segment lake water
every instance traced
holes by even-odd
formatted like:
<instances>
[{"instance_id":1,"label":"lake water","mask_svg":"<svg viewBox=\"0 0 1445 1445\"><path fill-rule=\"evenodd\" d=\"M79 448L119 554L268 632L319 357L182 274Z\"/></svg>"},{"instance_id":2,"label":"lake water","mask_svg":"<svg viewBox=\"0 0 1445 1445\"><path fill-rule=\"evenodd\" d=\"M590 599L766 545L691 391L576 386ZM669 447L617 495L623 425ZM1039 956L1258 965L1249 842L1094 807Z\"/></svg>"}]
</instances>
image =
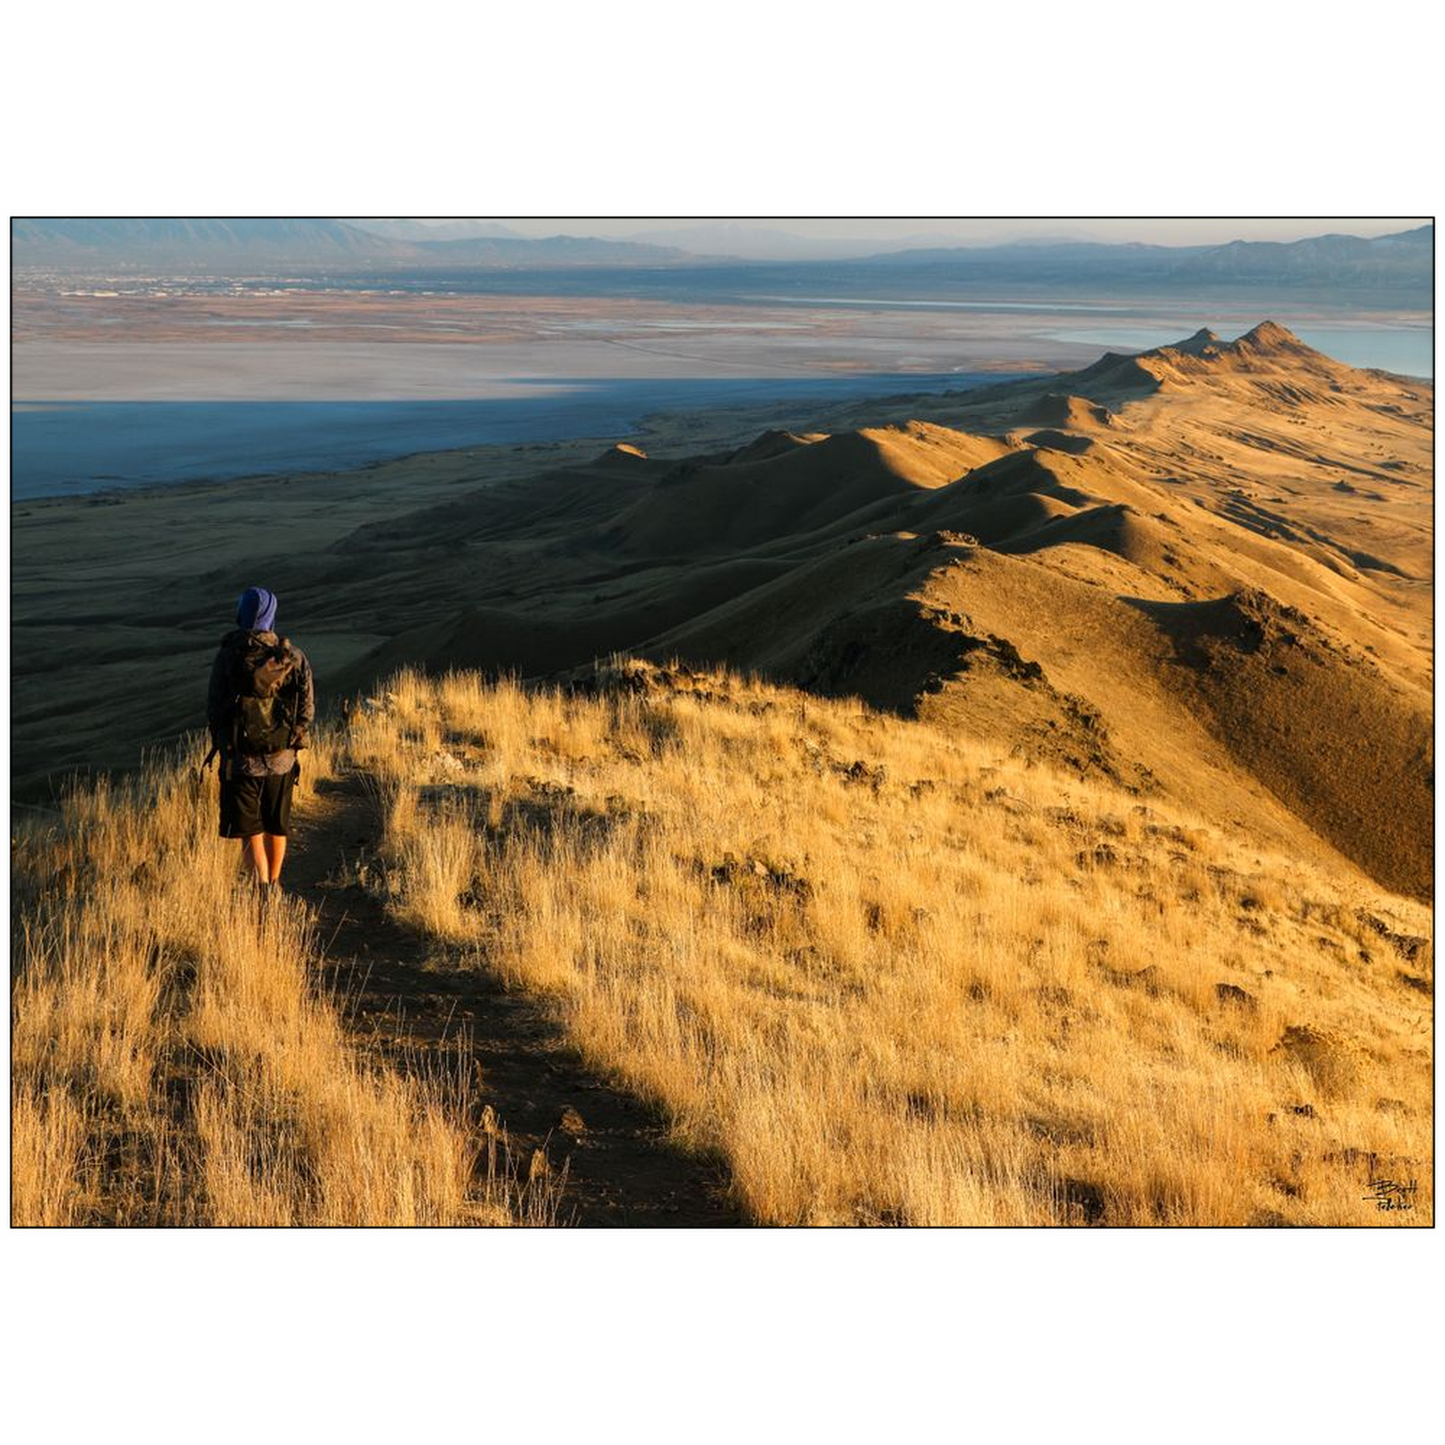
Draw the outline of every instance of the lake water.
<instances>
[{"instance_id":1,"label":"lake water","mask_svg":"<svg viewBox=\"0 0 1445 1445\"><path fill-rule=\"evenodd\" d=\"M824 404L860 397L959 389L1006 379L997 374L872 373L844 377L794 378L515 382L506 397L437 401L35 402L12 406L12 501L209 478L220 480L288 471L341 470L415 453L477 446L629 436L649 413L765 405L781 401Z\"/></svg>"}]
</instances>

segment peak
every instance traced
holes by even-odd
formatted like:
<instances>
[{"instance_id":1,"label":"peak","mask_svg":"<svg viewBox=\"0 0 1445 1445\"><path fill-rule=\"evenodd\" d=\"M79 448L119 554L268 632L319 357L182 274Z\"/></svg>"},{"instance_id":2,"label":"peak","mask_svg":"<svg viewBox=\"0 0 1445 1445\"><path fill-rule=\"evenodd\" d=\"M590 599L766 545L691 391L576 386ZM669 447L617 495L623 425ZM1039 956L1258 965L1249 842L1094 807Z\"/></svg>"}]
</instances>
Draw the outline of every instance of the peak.
<instances>
[{"instance_id":1,"label":"peak","mask_svg":"<svg viewBox=\"0 0 1445 1445\"><path fill-rule=\"evenodd\" d=\"M1257 346L1275 346L1286 345L1302 347L1303 343L1289 330L1270 320L1264 320L1239 340Z\"/></svg>"},{"instance_id":2,"label":"peak","mask_svg":"<svg viewBox=\"0 0 1445 1445\"><path fill-rule=\"evenodd\" d=\"M1286 328L1266 319L1233 342L1226 342L1210 329L1204 327L1186 340L1141 354L1140 365L1162 364L1170 368L1171 376L1191 377L1299 367L1316 370L1336 364L1314 350Z\"/></svg>"},{"instance_id":3,"label":"peak","mask_svg":"<svg viewBox=\"0 0 1445 1445\"><path fill-rule=\"evenodd\" d=\"M1208 349L1220 346L1221 340L1217 333L1208 328L1201 328L1186 339L1164 349L1197 356L1205 353Z\"/></svg>"},{"instance_id":4,"label":"peak","mask_svg":"<svg viewBox=\"0 0 1445 1445\"><path fill-rule=\"evenodd\" d=\"M1231 344L1224 342L1217 333L1208 328L1202 328L1183 341L1161 347L1144 355L1163 355L1167 360L1169 353L1203 359L1214 359L1236 355L1241 351L1258 353L1283 350L1297 352L1309 351L1304 343L1287 329L1272 321L1265 320Z\"/></svg>"}]
</instances>

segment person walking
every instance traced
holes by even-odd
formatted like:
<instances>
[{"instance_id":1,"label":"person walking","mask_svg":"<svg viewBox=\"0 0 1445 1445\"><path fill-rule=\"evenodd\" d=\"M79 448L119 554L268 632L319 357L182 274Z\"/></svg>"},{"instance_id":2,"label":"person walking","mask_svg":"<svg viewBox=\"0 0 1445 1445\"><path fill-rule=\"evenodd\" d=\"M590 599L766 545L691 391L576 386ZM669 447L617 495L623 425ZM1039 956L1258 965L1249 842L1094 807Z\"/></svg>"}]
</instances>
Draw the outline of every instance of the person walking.
<instances>
[{"instance_id":1,"label":"person walking","mask_svg":"<svg viewBox=\"0 0 1445 1445\"><path fill-rule=\"evenodd\" d=\"M248 587L237 602L236 627L223 638L212 667L207 698L207 718L214 754L220 757L220 836L240 840L243 866L261 886L278 886L286 852L292 794L301 769L297 758L315 714L314 683L311 665L301 650L275 632L277 596L263 587Z\"/></svg>"}]
</instances>

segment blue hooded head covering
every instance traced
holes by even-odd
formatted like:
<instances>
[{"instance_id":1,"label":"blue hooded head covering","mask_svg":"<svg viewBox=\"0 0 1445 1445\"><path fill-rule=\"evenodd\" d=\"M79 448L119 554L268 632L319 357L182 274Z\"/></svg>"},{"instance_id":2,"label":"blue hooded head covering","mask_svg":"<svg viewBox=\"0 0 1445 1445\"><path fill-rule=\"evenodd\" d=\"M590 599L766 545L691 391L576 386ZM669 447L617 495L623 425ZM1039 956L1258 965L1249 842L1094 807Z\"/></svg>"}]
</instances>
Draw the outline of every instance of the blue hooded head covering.
<instances>
[{"instance_id":1,"label":"blue hooded head covering","mask_svg":"<svg viewBox=\"0 0 1445 1445\"><path fill-rule=\"evenodd\" d=\"M277 608L277 597L265 588L249 587L241 595L237 604L236 619L237 626L244 630L273 631Z\"/></svg>"}]
</instances>

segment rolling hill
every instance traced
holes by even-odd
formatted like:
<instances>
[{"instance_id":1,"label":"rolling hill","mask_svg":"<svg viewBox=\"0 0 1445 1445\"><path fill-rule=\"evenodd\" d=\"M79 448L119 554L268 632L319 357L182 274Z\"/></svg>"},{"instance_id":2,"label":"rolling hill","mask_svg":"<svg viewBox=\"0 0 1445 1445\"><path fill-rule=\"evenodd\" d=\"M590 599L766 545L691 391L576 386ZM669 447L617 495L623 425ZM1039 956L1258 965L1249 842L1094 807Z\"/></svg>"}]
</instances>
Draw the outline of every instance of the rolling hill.
<instances>
[{"instance_id":1,"label":"rolling hill","mask_svg":"<svg viewBox=\"0 0 1445 1445\"><path fill-rule=\"evenodd\" d=\"M1231 344L1202 331L1169 347L982 390L853 403L668 447L497 449L409 458L369 471L36 504L56 560L17 579L13 757L37 800L15 820L14 1220L29 1224L586 1224L1425 1225L1432 1224L1433 387L1339 364L1268 321ZM57 761L131 767L160 729L197 714L217 609L242 567L276 589L333 707L305 758L284 894L257 902L197 776L199 736L126 777L44 792Z\"/></svg>"},{"instance_id":2,"label":"rolling hill","mask_svg":"<svg viewBox=\"0 0 1445 1445\"><path fill-rule=\"evenodd\" d=\"M479 666L537 676L560 675L614 649L740 670L1002 740L1020 752L1226 814L1285 845L1337 854L1398 891L1427 895L1432 871L1429 386L1345 368L1268 322L1231 344L1205 333L1135 357L1109 357L1073 375L871 407L868 423L800 433L773 432L732 453L664 462L619 449L586 466L481 492L358 530L336 544L339 557L365 557L368 575L428 575L428 619L380 648L344 680L357 687L390 665Z\"/></svg>"},{"instance_id":3,"label":"rolling hill","mask_svg":"<svg viewBox=\"0 0 1445 1445\"><path fill-rule=\"evenodd\" d=\"M1006 743L1018 754L1179 802L1304 856L1328 860L1419 897L1430 892L1433 853L1431 385L1341 365L1269 322L1229 344L1206 332L1136 356L1107 355L1079 371L972 390L848 404L800 418L781 409L770 428L709 451L653 456L623 445L559 466L522 449L475 463L465 455L409 462L323 484L311 505L305 479L284 485L295 521L256 552L254 506L236 492L234 523L213 508L207 544L212 569L182 583L163 565L127 572L126 601L81 592L89 573L52 569L20 584L16 597L14 759L18 796L41 801L66 767L126 767L137 748L198 719L195 677L214 647L214 599L232 591L237 554L273 588L317 651L326 695L357 694L397 667L458 668L567 680L614 651L735 669ZM187 495L154 493L114 503L97 547L191 525ZM154 656L144 696L121 718L97 699L92 669ZM62 509L78 545L97 514L69 502Z\"/></svg>"}]
</instances>

